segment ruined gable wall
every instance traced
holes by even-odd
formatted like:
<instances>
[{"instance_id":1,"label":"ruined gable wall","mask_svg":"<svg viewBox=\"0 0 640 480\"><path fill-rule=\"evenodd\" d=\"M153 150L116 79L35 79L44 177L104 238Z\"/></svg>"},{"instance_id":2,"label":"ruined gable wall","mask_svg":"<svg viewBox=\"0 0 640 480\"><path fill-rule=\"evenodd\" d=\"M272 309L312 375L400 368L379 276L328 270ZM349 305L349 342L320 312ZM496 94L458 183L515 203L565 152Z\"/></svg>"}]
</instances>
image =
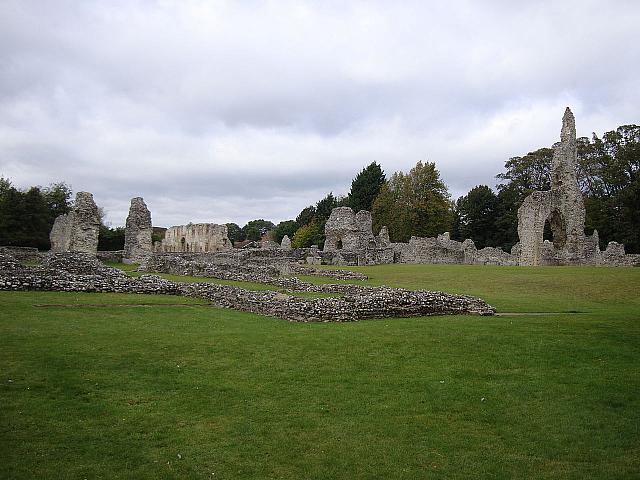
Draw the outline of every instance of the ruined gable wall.
<instances>
[{"instance_id":1,"label":"ruined gable wall","mask_svg":"<svg viewBox=\"0 0 640 480\"><path fill-rule=\"evenodd\" d=\"M165 234L165 238L161 243L159 248L161 252L214 252L231 250L232 246L228 236L227 226L208 223L203 223L199 224L190 224L170 227Z\"/></svg>"},{"instance_id":2,"label":"ruined gable wall","mask_svg":"<svg viewBox=\"0 0 640 480\"><path fill-rule=\"evenodd\" d=\"M561 264L585 264L585 236L584 232L585 210L581 192L578 186L576 174L577 158L575 119L570 109L567 108L562 120L560 142L554 146L551 179L551 190L543 192L534 192L527 197L518 211L518 232L520 239L520 265ZM554 246L553 259L549 258L548 246L543 243L544 224L548 219L554 236Z\"/></svg>"}]
</instances>

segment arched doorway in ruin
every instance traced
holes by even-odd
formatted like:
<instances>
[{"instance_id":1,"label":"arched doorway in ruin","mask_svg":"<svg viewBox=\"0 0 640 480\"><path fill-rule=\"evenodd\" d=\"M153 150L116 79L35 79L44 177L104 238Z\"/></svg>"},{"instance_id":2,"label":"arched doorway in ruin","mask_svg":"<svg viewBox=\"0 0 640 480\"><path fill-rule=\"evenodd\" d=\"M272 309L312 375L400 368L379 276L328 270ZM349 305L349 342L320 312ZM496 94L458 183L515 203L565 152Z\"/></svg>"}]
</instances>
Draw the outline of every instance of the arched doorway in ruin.
<instances>
[{"instance_id":1,"label":"arched doorway in ruin","mask_svg":"<svg viewBox=\"0 0 640 480\"><path fill-rule=\"evenodd\" d=\"M185 237L182 237L180 241L181 245L181 251L184 252L186 251L186 241Z\"/></svg>"},{"instance_id":2,"label":"arched doorway in ruin","mask_svg":"<svg viewBox=\"0 0 640 480\"><path fill-rule=\"evenodd\" d=\"M543 237L552 241L556 249L562 249L566 245L567 239L567 228L565 219L559 210L553 209L545 221L545 230L543 233ZM550 234L550 238L544 237L544 233Z\"/></svg>"},{"instance_id":3,"label":"arched doorway in ruin","mask_svg":"<svg viewBox=\"0 0 640 480\"><path fill-rule=\"evenodd\" d=\"M336 248L337 250L341 250L343 248L343 244L342 239L338 239L336 243Z\"/></svg>"}]
</instances>

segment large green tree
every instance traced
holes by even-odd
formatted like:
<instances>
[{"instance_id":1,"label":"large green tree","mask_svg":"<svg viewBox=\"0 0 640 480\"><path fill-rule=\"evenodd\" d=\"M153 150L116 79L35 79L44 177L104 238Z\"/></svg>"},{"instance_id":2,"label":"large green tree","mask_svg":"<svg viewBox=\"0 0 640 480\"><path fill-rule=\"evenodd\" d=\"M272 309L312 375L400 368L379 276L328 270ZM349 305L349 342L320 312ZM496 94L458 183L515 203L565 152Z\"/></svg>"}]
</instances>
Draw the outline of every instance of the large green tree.
<instances>
[{"instance_id":1,"label":"large green tree","mask_svg":"<svg viewBox=\"0 0 640 480\"><path fill-rule=\"evenodd\" d=\"M255 241L260 240L262 236L265 232L273 230L275 226L273 222L262 219L256 219L248 222L242 229L246 239L248 240Z\"/></svg>"},{"instance_id":2,"label":"large green tree","mask_svg":"<svg viewBox=\"0 0 640 480\"><path fill-rule=\"evenodd\" d=\"M125 227L117 227L113 228L102 224L99 229L98 246L98 251L115 251L124 249L125 237Z\"/></svg>"},{"instance_id":3,"label":"large green tree","mask_svg":"<svg viewBox=\"0 0 640 480\"><path fill-rule=\"evenodd\" d=\"M297 239L291 243L295 248L306 247L313 245L317 245L321 248L323 248L325 237L324 233L325 225L333 209L340 205L342 199L335 196L330 192L314 206L309 206L302 210L296 219L298 228L294 236Z\"/></svg>"},{"instance_id":4,"label":"large green tree","mask_svg":"<svg viewBox=\"0 0 640 480\"><path fill-rule=\"evenodd\" d=\"M338 200L331 191L322 199L316 204L315 208L315 212L314 219L317 221L322 222L322 221L326 222L330 215L332 210L338 206Z\"/></svg>"},{"instance_id":5,"label":"large green tree","mask_svg":"<svg viewBox=\"0 0 640 480\"><path fill-rule=\"evenodd\" d=\"M418 162L415 167L411 169L409 173L395 172L389 180L382 188L373 205L372 212L374 228L376 232L384 225L388 227L391 240L396 242L400 241L405 242L412 236L435 236L440 233L450 230L453 222L453 210L449 195L448 190L433 162Z\"/></svg>"},{"instance_id":6,"label":"large green tree","mask_svg":"<svg viewBox=\"0 0 640 480\"><path fill-rule=\"evenodd\" d=\"M508 188L513 190L523 199L533 191L550 189L551 175L551 167L553 155L553 148L542 148L528 153L522 157L518 156L510 158L505 164L505 172L495 176L502 182L497 185L498 192Z\"/></svg>"},{"instance_id":7,"label":"large green tree","mask_svg":"<svg viewBox=\"0 0 640 480\"><path fill-rule=\"evenodd\" d=\"M614 131L607 132L600 138L594 133L591 140L583 138L579 143L580 184L585 196L586 216L586 230L598 229L602 247L613 240L624 243L628 252L640 253L640 125L625 125L619 127Z\"/></svg>"},{"instance_id":8,"label":"large green tree","mask_svg":"<svg viewBox=\"0 0 640 480\"><path fill-rule=\"evenodd\" d=\"M227 223L226 225L227 227L228 237L232 244L246 240L246 235L240 226L235 223Z\"/></svg>"},{"instance_id":9,"label":"large green tree","mask_svg":"<svg viewBox=\"0 0 640 480\"><path fill-rule=\"evenodd\" d=\"M297 231L299 227L298 223L294 220L287 220L281 222L277 225L273 231L273 237L275 242L280 243L285 235L286 235L291 239Z\"/></svg>"},{"instance_id":10,"label":"large green tree","mask_svg":"<svg viewBox=\"0 0 640 480\"><path fill-rule=\"evenodd\" d=\"M310 247L313 245L317 245L321 248L319 239L324 240L324 227L321 227L315 220L298 228L292 239L292 248L301 248Z\"/></svg>"},{"instance_id":11,"label":"large green tree","mask_svg":"<svg viewBox=\"0 0 640 480\"><path fill-rule=\"evenodd\" d=\"M71 207L70 199L71 191L69 187L62 183L43 188L35 186L25 190L21 190L13 186L8 179L0 178L0 245L35 247L41 249L46 249L50 248L49 234L55 219L58 215L69 212Z\"/></svg>"},{"instance_id":12,"label":"large green tree","mask_svg":"<svg viewBox=\"0 0 640 480\"><path fill-rule=\"evenodd\" d=\"M487 246L496 246L496 240L495 232L498 210L498 197L487 185L479 185L470 190L468 194L459 198L456 202L456 216L459 223L457 229L457 234L453 237L462 240L468 238L472 239L478 248L483 248Z\"/></svg>"},{"instance_id":13,"label":"large green tree","mask_svg":"<svg viewBox=\"0 0 640 480\"><path fill-rule=\"evenodd\" d=\"M372 206L375 199L379 193L386 180L385 175L380 165L373 161L359 173L355 177L352 182L350 191L348 195L345 203L349 206L356 212L363 210L371 211Z\"/></svg>"},{"instance_id":14,"label":"large green tree","mask_svg":"<svg viewBox=\"0 0 640 480\"><path fill-rule=\"evenodd\" d=\"M296 223L300 226L306 225L314 220L316 213L315 206L311 205L311 206L306 207L300 212L296 218Z\"/></svg>"}]
</instances>

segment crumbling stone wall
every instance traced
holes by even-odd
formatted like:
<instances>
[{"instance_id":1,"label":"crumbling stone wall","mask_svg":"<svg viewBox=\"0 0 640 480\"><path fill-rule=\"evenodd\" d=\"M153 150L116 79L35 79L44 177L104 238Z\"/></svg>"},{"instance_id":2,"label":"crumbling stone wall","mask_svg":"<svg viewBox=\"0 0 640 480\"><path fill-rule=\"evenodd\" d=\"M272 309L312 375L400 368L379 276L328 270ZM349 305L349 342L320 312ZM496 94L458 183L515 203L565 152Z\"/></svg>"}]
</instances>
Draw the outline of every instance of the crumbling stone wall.
<instances>
[{"instance_id":1,"label":"crumbling stone wall","mask_svg":"<svg viewBox=\"0 0 640 480\"><path fill-rule=\"evenodd\" d=\"M114 251L98 251L96 256L99 261L103 262L124 263L124 250L116 250Z\"/></svg>"},{"instance_id":2,"label":"crumbling stone wall","mask_svg":"<svg viewBox=\"0 0 640 480\"><path fill-rule=\"evenodd\" d=\"M349 207L333 209L325 231L327 239L322 257L323 263L355 265L365 265L383 263L480 264L501 265L640 265L640 255L625 255L624 246L612 243L604 253L599 251L597 231L591 237L584 234L585 209L576 174L577 156L575 118L568 107L563 118L560 142L554 146L551 191L535 192L525 199L518 212L518 233L521 241L508 253L498 248L488 247L478 250L470 239L460 242L451 240L447 232L435 238L412 237L408 243L391 243L385 226L372 241L370 214L361 212L355 216ZM545 222L549 222L553 235L553 243L543 239Z\"/></svg>"},{"instance_id":3,"label":"crumbling stone wall","mask_svg":"<svg viewBox=\"0 0 640 480\"><path fill-rule=\"evenodd\" d=\"M498 248L488 247L478 251L472 240L468 239L463 242L452 240L448 231L434 238L413 236L408 243L394 243L390 242L387 226L383 226L377 236L373 237L370 212L361 211L355 216L349 207L340 207L333 210L325 230L327 238L324 250L321 255L322 263L337 265L368 265L392 263L466 264L517 265L517 257Z\"/></svg>"},{"instance_id":4,"label":"crumbling stone wall","mask_svg":"<svg viewBox=\"0 0 640 480\"><path fill-rule=\"evenodd\" d=\"M453 295L440 292L414 291L384 287L368 287L353 285L334 285L343 295L338 298L308 299L273 291L254 291L232 286L207 283L184 283L172 282L153 275L146 275L136 278L130 277L120 271L99 264L95 257L79 253L65 253L52 256L42 267L26 268L8 256L0 254L0 290L35 290L81 292L105 292L179 295L203 298L218 306L282 318L292 321L308 322L312 321L333 322L353 321L368 318L405 317L413 316L458 314L493 315L496 311L481 299L463 295Z\"/></svg>"},{"instance_id":5,"label":"crumbling stone wall","mask_svg":"<svg viewBox=\"0 0 640 480\"><path fill-rule=\"evenodd\" d=\"M582 195L577 182L577 156L575 118L568 107L563 115L560 141L554 147L551 177L551 189L547 191L534 192L526 198L518 211L518 233L520 241L513 249L520 265L583 265L628 266L640 264L635 255L625 255L624 246L614 243L609 245L604 253L600 251L598 232L594 231L590 237L584 233L585 209ZM545 222L549 222L553 236L553 242L543 239Z\"/></svg>"},{"instance_id":6,"label":"crumbling stone wall","mask_svg":"<svg viewBox=\"0 0 640 480\"><path fill-rule=\"evenodd\" d=\"M42 259L44 254L40 252L37 248L33 247L2 246L0 249L0 254L8 255L12 257L16 260L23 263L26 262L40 262Z\"/></svg>"},{"instance_id":7,"label":"crumbling stone wall","mask_svg":"<svg viewBox=\"0 0 640 480\"><path fill-rule=\"evenodd\" d=\"M56 253L69 251L71 231L71 226L73 219L72 213L59 215L55 220L50 235L51 251Z\"/></svg>"},{"instance_id":8,"label":"crumbling stone wall","mask_svg":"<svg viewBox=\"0 0 640 480\"><path fill-rule=\"evenodd\" d=\"M520 255L519 264L524 265L536 265L553 263L564 264L585 264L585 235L584 231L585 209L583 199L576 178L577 156L575 118L568 107L563 117L560 142L554 146L551 180L551 191L535 192L527 197L518 211L518 233L520 240ZM543 240L544 226L548 220L553 234L554 251L552 260L548 258L548 249Z\"/></svg>"},{"instance_id":9,"label":"crumbling stone wall","mask_svg":"<svg viewBox=\"0 0 640 480\"><path fill-rule=\"evenodd\" d=\"M228 230L226 225L221 225L209 223L191 224L170 227L165 233L165 237L158 247L158 252L211 252L228 251L232 249L232 244L228 237Z\"/></svg>"},{"instance_id":10,"label":"crumbling stone wall","mask_svg":"<svg viewBox=\"0 0 640 480\"><path fill-rule=\"evenodd\" d=\"M603 265L616 266L640 266L640 254L626 254L625 251L624 245L613 241L608 243L607 247L604 252L601 253L602 261Z\"/></svg>"},{"instance_id":11,"label":"crumbling stone wall","mask_svg":"<svg viewBox=\"0 0 640 480\"><path fill-rule=\"evenodd\" d=\"M372 230L372 220L370 212L361 209L356 215L350 207L338 207L333 209L325 226L325 238L324 251L346 250L353 251L363 249L376 247L375 239Z\"/></svg>"},{"instance_id":12,"label":"crumbling stone wall","mask_svg":"<svg viewBox=\"0 0 640 480\"><path fill-rule=\"evenodd\" d=\"M463 242L452 240L449 233L447 232L436 237L411 237L409 243L392 243L395 263L459 264L504 265L517 265L517 257L498 248L488 247L478 250L471 239L467 239Z\"/></svg>"},{"instance_id":13,"label":"crumbling stone wall","mask_svg":"<svg viewBox=\"0 0 640 480\"><path fill-rule=\"evenodd\" d=\"M152 253L153 249L152 240L152 235L153 229L152 225L151 214L146 205L142 197L135 197L131 199L129 214L126 220L125 233L125 239L123 260L127 263L139 263Z\"/></svg>"},{"instance_id":14,"label":"crumbling stone wall","mask_svg":"<svg viewBox=\"0 0 640 480\"><path fill-rule=\"evenodd\" d=\"M325 227L325 242L323 251L320 257L324 263L355 265L371 265L389 263L393 263L393 252L389 241L388 232L385 226L379 236L375 237L372 231L372 219L370 211L362 210L355 214L350 207L339 207L333 209Z\"/></svg>"},{"instance_id":15,"label":"crumbling stone wall","mask_svg":"<svg viewBox=\"0 0 640 480\"><path fill-rule=\"evenodd\" d=\"M77 192L74 205L71 213L57 217L50 233L51 250L55 252L74 251L79 252L83 252L95 255L97 250L100 221L98 208L94 202L92 194L87 192Z\"/></svg>"}]
</instances>

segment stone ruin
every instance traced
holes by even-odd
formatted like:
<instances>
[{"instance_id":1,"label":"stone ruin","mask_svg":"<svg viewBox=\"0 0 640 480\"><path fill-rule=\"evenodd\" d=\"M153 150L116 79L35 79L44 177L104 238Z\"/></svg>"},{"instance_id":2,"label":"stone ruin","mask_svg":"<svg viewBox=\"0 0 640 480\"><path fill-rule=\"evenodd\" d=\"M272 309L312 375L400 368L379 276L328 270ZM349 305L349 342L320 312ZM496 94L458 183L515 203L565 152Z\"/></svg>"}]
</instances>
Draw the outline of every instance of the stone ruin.
<instances>
[{"instance_id":1,"label":"stone ruin","mask_svg":"<svg viewBox=\"0 0 640 480\"><path fill-rule=\"evenodd\" d=\"M560 142L554 145L550 190L534 192L526 198L518 211L518 234L520 241L514 248L513 252L518 258L518 265L640 265L640 255L625 255L624 246L611 241L604 253L600 251L598 234L595 230L591 236L586 236L584 231L585 217L585 208L582 194L577 182L577 152L575 118L568 106L562 120ZM553 242L543 239L546 222L548 222L553 236Z\"/></svg>"},{"instance_id":2,"label":"stone ruin","mask_svg":"<svg viewBox=\"0 0 640 480\"><path fill-rule=\"evenodd\" d=\"M94 202L92 194L87 192L77 192L74 205L70 213L62 215L56 218L50 234L51 252L64 252L68 251L83 252L95 255L97 251L100 222L100 218L98 208Z\"/></svg>"},{"instance_id":3,"label":"stone ruin","mask_svg":"<svg viewBox=\"0 0 640 480\"><path fill-rule=\"evenodd\" d=\"M466 264L515 265L571 265L640 266L640 255L625 255L624 246L615 242L610 242L605 251L600 251L597 230L590 237L584 234L585 210L582 195L577 182L577 154L575 120L571 110L567 108L563 118L560 142L554 145L551 191L533 192L523 203L518 212L518 234L521 241L508 253L499 248L488 247L478 250L471 238L461 242L451 240L448 232L434 238L412 237L408 243L390 243L387 228L383 226L378 236L374 237L371 227L371 215L363 210L355 214L349 207L340 207L333 210L325 228L326 241L324 251L320 254L322 263L356 265L395 263ZM549 222L553 236L553 242L543 239L545 222Z\"/></svg>"},{"instance_id":4,"label":"stone ruin","mask_svg":"<svg viewBox=\"0 0 640 480\"><path fill-rule=\"evenodd\" d=\"M165 233L165 239L154 245L152 239L153 230L150 212L142 197L134 197L131 201L129 213L126 221L124 250L111 252L97 252L100 223L99 211L90 192L78 192L73 209L70 213L57 217L50 233L51 252L56 253L72 251L83 252L98 256L107 261L123 261L127 263L141 263L146 257L155 252L197 252L202 253L230 251L233 247L228 237L227 226L208 223L182 225L169 228ZM270 248L281 248L278 244L273 243Z\"/></svg>"},{"instance_id":5,"label":"stone ruin","mask_svg":"<svg viewBox=\"0 0 640 480\"><path fill-rule=\"evenodd\" d=\"M122 271L104 265L92 255L78 252L50 254L39 266L29 267L23 265L10 256L0 252L0 291L31 291L100 292L176 295L201 298L217 306L277 317L291 321L308 322L336 322L355 321L368 318L407 317L433 315L494 315L495 309L482 300L474 297L421 290L413 291L396 288L342 284L318 286L301 282L295 278L285 279L280 283L284 291L264 290L258 291L207 282L186 283L169 281L155 275L129 276ZM208 273L206 265L201 262L187 262L178 257L168 260L167 267L195 273L203 272ZM296 291L322 291L336 295L331 297L310 299L294 295ZM266 273L263 279L266 283L279 280Z\"/></svg>"},{"instance_id":6,"label":"stone ruin","mask_svg":"<svg viewBox=\"0 0 640 480\"><path fill-rule=\"evenodd\" d=\"M226 225L221 225L209 223L202 223L194 224L190 223L186 225L173 226L166 230L164 240L155 245L155 252L197 252L201 253L229 251L233 248L231 242L228 237L228 230Z\"/></svg>"},{"instance_id":7,"label":"stone ruin","mask_svg":"<svg viewBox=\"0 0 640 480\"><path fill-rule=\"evenodd\" d=\"M369 248L375 248L375 240L372 230L372 219L371 215L368 211L362 210L355 214L350 207L339 207L333 209L326 223L325 232L326 239L324 246L324 251L332 251L344 249L349 250L357 250Z\"/></svg>"},{"instance_id":8,"label":"stone ruin","mask_svg":"<svg viewBox=\"0 0 640 480\"><path fill-rule=\"evenodd\" d=\"M378 237L374 236L372 230L372 218L370 212L363 210L356 213L349 207L338 207L333 209L325 226L325 242L322 254L320 256L322 263L362 265L368 265L386 263L393 263L393 256L386 227L381 231Z\"/></svg>"},{"instance_id":9,"label":"stone ruin","mask_svg":"<svg viewBox=\"0 0 640 480\"><path fill-rule=\"evenodd\" d=\"M408 243L398 242L390 242L387 227L383 226L377 236L373 235L369 224L368 231L359 231L361 238L368 240L366 244L362 242L355 248L350 244L346 247L337 243L333 243L327 248L326 242L323 252L319 253L322 263L340 265L368 265L398 263L454 264L509 265L517 265L517 258L510 254L498 248L488 247L478 250L471 238L461 242L450 239L450 234L446 232L436 237L420 237L412 236ZM355 217L349 207L339 207L342 211L336 214L343 218ZM331 232L332 226L327 221L327 238L331 235L335 238L341 236L342 228L337 232ZM343 248L332 247L336 245Z\"/></svg>"},{"instance_id":10,"label":"stone ruin","mask_svg":"<svg viewBox=\"0 0 640 480\"><path fill-rule=\"evenodd\" d=\"M123 259L124 263L140 263L153 252L152 237L153 228L152 225L151 214L146 205L142 197L136 197L131 199L129 214L126 220Z\"/></svg>"},{"instance_id":11,"label":"stone ruin","mask_svg":"<svg viewBox=\"0 0 640 480\"><path fill-rule=\"evenodd\" d=\"M383 227L377 236L373 235L371 213L363 210L356 213L349 207L334 208L325 224L325 249L292 249L289 237L285 235L280 245L270 240L251 245L249 257L261 259L264 252L269 252L269 261L341 265L370 265L394 263L475 264L508 265L573 265L640 266L640 255L625 255L624 245L611 241L604 252L600 250L597 230L590 237L584 234L585 209L576 174L577 158L575 118L568 107L563 116L560 142L554 145L551 190L542 192L534 192L526 198L518 211L518 233L520 241L508 253L498 248L488 247L478 250L471 239L460 242L451 239L447 232L434 238L413 237L406 243L390 241L387 227ZM226 225L204 223L173 226L166 231L164 239L150 247L151 223L150 214L141 197L132 200L125 233L126 245L122 257L125 261L140 263L151 253L215 254L223 255L234 250L229 239ZM90 193L78 192L73 212L57 218L50 235L53 252L78 251L96 254L99 223L98 211ZM553 234L553 242L544 239L544 228L547 221ZM102 252L102 258L113 259L103 254L119 254L119 252Z\"/></svg>"},{"instance_id":12,"label":"stone ruin","mask_svg":"<svg viewBox=\"0 0 640 480\"><path fill-rule=\"evenodd\" d=\"M288 235L284 235L284 236L282 239L280 246L283 250L291 250L291 241Z\"/></svg>"}]
</instances>

